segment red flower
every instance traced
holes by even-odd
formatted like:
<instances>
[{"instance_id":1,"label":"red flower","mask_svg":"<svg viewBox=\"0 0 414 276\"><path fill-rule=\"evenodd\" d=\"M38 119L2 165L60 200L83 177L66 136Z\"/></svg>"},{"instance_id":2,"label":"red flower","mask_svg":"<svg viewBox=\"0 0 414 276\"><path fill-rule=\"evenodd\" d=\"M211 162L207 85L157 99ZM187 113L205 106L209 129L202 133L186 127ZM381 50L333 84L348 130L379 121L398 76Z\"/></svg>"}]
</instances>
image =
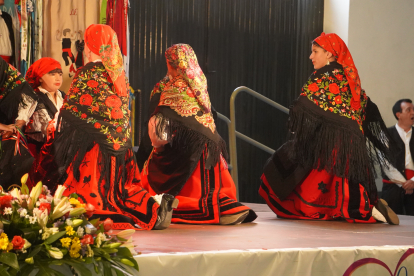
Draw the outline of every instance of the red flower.
<instances>
[{"instance_id":1,"label":"red flower","mask_svg":"<svg viewBox=\"0 0 414 276\"><path fill-rule=\"evenodd\" d=\"M323 80L319 79L318 78L317 83L321 83L322 81Z\"/></svg>"},{"instance_id":2,"label":"red flower","mask_svg":"<svg viewBox=\"0 0 414 276\"><path fill-rule=\"evenodd\" d=\"M39 204L41 205L38 207L40 211L41 210L43 213L46 209L48 210L48 214L50 214L51 210L51 205L48 203L43 203L45 202Z\"/></svg>"},{"instance_id":3,"label":"red flower","mask_svg":"<svg viewBox=\"0 0 414 276\"><path fill-rule=\"evenodd\" d=\"M79 92L80 89L77 87L76 87L71 90L75 93Z\"/></svg>"},{"instance_id":4,"label":"red flower","mask_svg":"<svg viewBox=\"0 0 414 276\"><path fill-rule=\"evenodd\" d=\"M114 148L115 150L119 150L120 146L118 143L114 143L113 149Z\"/></svg>"},{"instance_id":5,"label":"red flower","mask_svg":"<svg viewBox=\"0 0 414 276\"><path fill-rule=\"evenodd\" d=\"M185 73L187 73L188 78L193 79L194 79L194 71L193 70L189 70Z\"/></svg>"},{"instance_id":6,"label":"red flower","mask_svg":"<svg viewBox=\"0 0 414 276\"><path fill-rule=\"evenodd\" d=\"M192 90L188 88L186 94L187 92L187 95L193 98L195 97L195 96Z\"/></svg>"},{"instance_id":7,"label":"red flower","mask_svg":"<svg viewBox=\"0 0 414 276\"><path fill-rule=\"evenodd\" d=\"M351 108L355 110L359 110L361 107L360 103L359 101L355 101L354 98L351 98Z\"/></svg>"},{"instance_id":8,"label":"red flower","mask_svg":"<svg viewBox=\"0 0 414 276\"><path fill-rule=\"evenodd\" d=\"M86 119L87 117L87 116L84 112L81 116L81 118Z\"/></svg>"},{"instance_id":9,"label":"red flower","mask_svg":"<svg viewBox=\"0 0 414 276\"><path fill-rule=\"evenodd\" d=\"M107 97L105 101L105 104L109 107L115 107L117 108L121 106L122 105L122 101L121 100L118 96L114 95L110 95L112 96Z\"/></svg>"},{"instance_id":10,"label":"red flower","mask_svg":"<svg viewBox=\"0 0 414 276\"><path fill-rule=\"evenodd\" d=\"M78 111L77 107L73 107L73 111L75 112L79 112Z\"/></svg>"},{"instance_id":11,"label":"red flower","mask_svg":"<svg viewBox=\"0 0 414 276\"><path fill-rule=\"evenodd\" d=\"M106 232L110 231L113 227L113 221L109 218L107 218L103 223L104 231Z\"/></svg>"},{"instance_id":12,"label":"red flower","mask_svg":"<svg viewBox=\"0 0 414 276\"><path fill-rule=\"evenodd\" d=\"M340 92L338 85L336 83L333 83L329 84L329 91L334 94L339 94Z\"/></svg>"},{"instance_id":13,"label":"red flower","mask_svg":"<svg viewBox=\"0 0 414 276\"><path fill-rule=\"evenodd\" d=\"M116 132L120 133L121 131L122 133L122 127L118 126L120 127L117 127Z\"/></svg>"},{"instance_id":14,"label":"red flower","mask_svg":"<svg viewBox=\"0 0 414 276\"><path fill-rule=\"evenodd\" d=\"M39 199L46 199L46 195L42 194L40 194L39 197Z\"/></svg>"},{"instance_id":15,"label":"red flower","mask_svg":"<svg viewBox=\"0 0 414 276\"><path fill-rule=\"evenodd\" d=\"M25 241L21 236L14 236L11 242L13 245L13 249L16 250L20 250L24 247Z\"/></svg>"},{"instance_id":16,"label":"red flower","mask_svg":"<svg viewBox=\"0 0 414 276\"><path fill-rule=\"evenodd\" d=\"M340 96L336 96L335 99L334 98L336 104L342 104L342 101Z\"/></svg>"},{"instance_id":17,"label":"red flower","mask_svg":"<svg viewBox=\"0 0 414 276\"><path fill-rule=\"evenodd\" d=\"M343 75L339 74L337 74L336 77L339 81L342 81L343 79Z\"/></svg>"},{"instance_id":18,"label":"red flower","mask_svg":"<svg viewBox=\"0 0 414 276\"><path fill-rule=\"evenodd\" d=\"M319 90L319 88L317 84L315 83L313 83L309 85L308 88L310 91L315 92Z\"/></svg>"},{"instance_id":19,"label":"red flower","mask_svg":"<svg viewBox=\"0 0 414 276\"><path fill-rule=\"evenodd\" d=\"M3 208L7 207L11 207L11 201L13 197L10 195L4 195L6 196L1 196L0 199L0 206Z\"/></svg>"},{"instance_id":20,"label":"red flower","mask_svg":"<svg viewBox=\"0 0 414 276\"><path fill-rule=\"evenodd\" d=\"M90 218L93 214L95 210L94 204L93 206L91 203L87 203L85 208L87 217Z\"/></svg>"},{"instance_id":21,"label":"red flower","mask_svg":"<svg viewBox=\"0 0 414 276\"><path fill-rule=\"evenodd\" d=\"M92 106L91 109L92 112L97 111L95 112L99 112L99 105L95 105L97 106Z\"/></svg>"},{"instance_id":22,"label":"red flower","mask_svg":"<svg viewBox=\"0 0 414 276\"><path fill-rule=\"evenodd\" d=\"M17 83L15 84L21 84L21 81L19 80L15 82Z\"/></svg>"},{"instance_id":23,"label":"red flower","mask_svg":"<svg viewBox=\"0 0 414 276\"><path fill-rule=\"evenodd\" d=\"M94 80L90 80L87 82L87 86L94 88L96 88L98 86L98 82L97 82Z\"/></svg>"},{"instance_id":24,"label":"red flower","mask_svg":"<svg viewBox=\"0 0 414 276\"><path fill-rule=\"evenodd\" d=\"M90 244L94 244L94 240L92 236L93 235L87 234L86 234L81 241L81 242L83 245Z\"/></svg>"},{"instance_id":25,"label":"red flower","mask_svg":"<svg viewBox=\"0 0 414 276\"><path fill-rule=\"evenodd\" d=\"M81 96L80 99L80 104L83 105L89 106L91 105L93 100L92 96L88 94L85 94Z\"/></svg>"},{"instance_id":26,"label":"red flower","mask_svg":"<svg viewBox=\"0 0 414 276\"><path fill-rule=\"evenodd\" d=\"M113 108L111 112L111 115L112 119L119 119L123 118L123 113L121 109L117 107L115 108Z\"/></svg>"},{"instance_id":27,"label":"red flower","mask_svg":"<svg viewBox=\"0 0 414 276\"><path fill-rule=\"evenodd\" d=\"M98 129L101 128L101 124L97 122L94 124L94 127Z\"/></svg>"}]
</instances>

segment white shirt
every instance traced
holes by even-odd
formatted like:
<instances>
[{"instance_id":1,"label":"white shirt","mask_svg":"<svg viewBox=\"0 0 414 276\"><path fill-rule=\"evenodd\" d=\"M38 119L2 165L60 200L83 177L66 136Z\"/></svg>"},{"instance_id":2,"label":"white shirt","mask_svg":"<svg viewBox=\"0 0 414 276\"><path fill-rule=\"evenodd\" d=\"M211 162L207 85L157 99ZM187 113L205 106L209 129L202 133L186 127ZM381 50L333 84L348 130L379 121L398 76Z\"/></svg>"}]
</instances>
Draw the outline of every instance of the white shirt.
<instances>
[{"instance_id":1,"label":"white shirt","mask_svg":"<svg viewBox=\"0 0 414 276\"><path fill-rule=\"evenodd\" d=\"M7 56L11 56L12 54L12 49L10 40L9 31L7 27L6 23L2 17L0 17L0 55ZM0 9L0 14L1 16L2 12Z\"/></svg>"},{"instance_id":2,"label":"white shirt","mask_svg":"<svg viewBox=\"0 0 414 276\"><path fill-rule=\"evenodd\" d=\"M414 170L414 165L410 150L410 145L409 145L412 135L412 129L411 129L407 132L404 131L397 123L395 126L401 138L405 145L405 168L407 169ZM406 180L404 176L395 168L389 164L389 168L384 168L384 171L387 176L390 180L396 180L401 182L405 182ZM402 185L397 183L397 185L401 187ZM414 177L410 179L414 181Z\"/></svg>"},{"instance_id":3,"label":"white shirt","mask_svg":"<svg viewBox=\"0 0 414 276\"><path fill-rule=\"evenodd\" d=\"M50 118L49 114L45 109L41 109L34 112L26 129L28 136L40 142L46 141L47 133L47 128L50 121L54 120L54 126L56 130L56 127L60 109L63 104L63 98L62 93L58 90L56 93L56 103L51 93L45 89L40 86L38 88L40 92L46 94L51 101L55 106L58 111L55 115L54 118Z\"/></svg>"}]
</instances>

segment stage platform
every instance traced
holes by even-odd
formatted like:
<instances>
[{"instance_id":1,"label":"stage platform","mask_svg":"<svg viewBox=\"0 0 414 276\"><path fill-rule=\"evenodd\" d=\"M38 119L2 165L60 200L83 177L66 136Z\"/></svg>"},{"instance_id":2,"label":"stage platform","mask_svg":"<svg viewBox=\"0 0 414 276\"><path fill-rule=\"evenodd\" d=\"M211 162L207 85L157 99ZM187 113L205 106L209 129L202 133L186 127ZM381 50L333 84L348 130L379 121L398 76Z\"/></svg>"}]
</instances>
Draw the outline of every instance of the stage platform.
<instances>
[{"instance_id":1,"label":"stage platform","mask_svg":"<svg viewBox=\"0 0 414 276\"><path fill-rule=\"evenodd\" d=\"M168 229L160 231L138 231L134 236L134 241L140 254L135 257L140 267L140 275L162 276L173 275L222 275L226 276L239 275L354 275L373 275L378 276L387 275L414 275L414 217L400 216L400 225L394 226L382 223L370 224L354 224L343 221L305 221L280 219L264 204L247 204L259 214L255 222L233 226L172 224Z\"/></svg>"}]
</instances>

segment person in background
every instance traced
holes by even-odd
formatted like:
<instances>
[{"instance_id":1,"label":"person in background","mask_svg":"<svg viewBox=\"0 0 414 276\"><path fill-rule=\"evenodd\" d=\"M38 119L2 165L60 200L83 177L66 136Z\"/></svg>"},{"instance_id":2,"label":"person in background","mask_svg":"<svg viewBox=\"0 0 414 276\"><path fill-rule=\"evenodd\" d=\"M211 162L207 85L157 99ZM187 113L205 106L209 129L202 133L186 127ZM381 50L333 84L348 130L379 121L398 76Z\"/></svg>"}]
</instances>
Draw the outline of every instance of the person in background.
<instances>
[{"instance_id":1,"label":"person in background","mask_svg":"<svg viewBox=\"0 0 414 276\"><path fill-rule=\"evenodd\" d=\"M20 184L20 177L29 172L34 159L27 147L27 142L23 132L24 128L37 105L38 97L30 86L16 69L5 61L0 56L0 123L9 127L1 132L0 169L0 185L6 189L13 184Z\"/></svg>"},{"instance_id":2,"label":"person in background","mask_svg":"<svg viewBox=\"0 0 414 276\"><path fill-rule=\"evenodd\" d=\"M334 33L328 34L323 33L312 42L310 58L315 70L304 85L298 99L291 105L288 125L290 133L288 141L274 153L265 166L259 193L264 198L271 209L281 218L327 220L344 219L349 222L374 223L378 220L392 224L399 224L398 217L383 199L378 199L373 165L377 161L386 166L386 161L392 162L392 150L391 139L376 105L369 99L362 88L359 76L350 52L341 38Z\"/></svg>"},{"instance_id":3,"label":"person in background","mask_svg":"<svg viewBox=\"0 0 414 276\"><path fill-rule=\"evenodd\" d=\"M8 63L15 66L15 41L14 37L13 24L11 16L7 13L1 10L0 11L0 56ZM0 7L4 5L4 0L0 0Z\"/></svg>"},{"instance_id":4,"label":"person in background","mask_svg":"<svg viewBox=\"0 0 414 276\"><path fill-rule=\"evenodd\" d=\"M211 105L207 88L207 80L200 67L193 49L188 44L175 44L166 50L165 54L168 71L167 76L157 83L151 93L151 99L150 106L152 114L148 124L148 133L153 149L141 173L143 187L154 195L158 193L167 193L176 197L180 202L173 214L172 222L184 223L229 225L253 221L257 217L254 211L238 202L236 198L236 188L227 168L227 164L223 156L227 155L225 142L217 132L213 115L214 111ZM146 153L138 151L138 155Z\"/></svg>"},{"instance_id":5,"label":"person in background","mask_svg":"<svg viewBox=\"0 0 414 276\"><path fill-rule=\"evenodd\" d=\"M25 131L32 154L36 157L47 138L52 136L55 130L60 108L62 107L63 101L65 94L59 90L62 84L62 70L61 65L59 62L52 58L45 57L38 60L30 66L25 76L26 80L34 90L38 96L39 100L35 110Z\"/></svg>"},{"instance_id":6,"label":"person in background","mask_svg":"<svg viewBox=\"0 0 414 276\"><path fill-rule=\"evenodd\" d=\"M384 167L384 175L382 193L381 197L388 202L389 206L398 214L414 216L414 165L413 161L414 145L414 139L412 139L413 126L414 122L414 106L411 99L401 99L396 102L392 109L394 115L397 120L396 124L388 129L389 132L397 149L394 153L395 157L395 166Z\"/></svg>"}]
</instances>

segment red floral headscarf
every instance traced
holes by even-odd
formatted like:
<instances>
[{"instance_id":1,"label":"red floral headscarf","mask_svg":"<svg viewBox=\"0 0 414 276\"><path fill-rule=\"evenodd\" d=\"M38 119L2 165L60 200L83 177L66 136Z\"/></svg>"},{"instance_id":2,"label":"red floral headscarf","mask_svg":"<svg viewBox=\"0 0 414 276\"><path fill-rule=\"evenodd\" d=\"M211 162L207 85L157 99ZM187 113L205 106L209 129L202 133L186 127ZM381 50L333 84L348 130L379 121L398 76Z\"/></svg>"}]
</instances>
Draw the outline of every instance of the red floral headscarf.
<instances>
[{"instance_id":1,"label":"red floral headscarf","mask_svg":"<svg viewBox=\"0 0 414 276\"><path fill-rule=\"evenodd\" d=\"M323 31L322 34L314 40L316 42L325 50L329 51L336 58L337 62L343 66L346 77L352 93L351 105L353 109L357 110L361 108L360 101L361 89L361 85L359 75L351 55L346 45L340 37L334 33L325 34Z\"/></svg>"},{"instance_id":2,"label":"red floral headscarf","mask_svg":"<svg viewBox=\"0 0 414 276\"><path fill-rule=\"evenodd\" d=\"M111 79L114 84L115 88L115 92L120 96L127 96L127 89L126 85L125 72L123 66L123 61L121 52L119 46L117 36L115 32L110 26L101 24L92 24L86 29L85 34L85 42L89 49L95 54L99 55L105 68L108 72Z\"/></svg>"},{"instance_id":3,"label":"red floral headscarf","mask_svg":"<svg viewBox=\"0 0 414 276\"><path fill-rule=\"evenodd\" d=\"M31 65L28 70L25 77L26 80L30 85L33 89L35 89L40 86L40 79L46 74L53 70L58 69L62 69L61 64L53 58L45 57L38 60Z\"/></svg>"},{"instance_id":4,"label":"red floral headscarf","mask_svg":"<svg viewBox=\"0 0 414 276\"><path fill-rule=\"evenodd\" d=\"M178 74L187 82L193 93L198 103L202 109L204 113L209 113L211 110L211 104L208 93L207 88L207 82L206 78L201 69L198 63L197 58L194 51L190 45L184 44L175 44L166 50L165 55L168 62L173 68L177 69Z\"/></svg>"}]
</instances>

